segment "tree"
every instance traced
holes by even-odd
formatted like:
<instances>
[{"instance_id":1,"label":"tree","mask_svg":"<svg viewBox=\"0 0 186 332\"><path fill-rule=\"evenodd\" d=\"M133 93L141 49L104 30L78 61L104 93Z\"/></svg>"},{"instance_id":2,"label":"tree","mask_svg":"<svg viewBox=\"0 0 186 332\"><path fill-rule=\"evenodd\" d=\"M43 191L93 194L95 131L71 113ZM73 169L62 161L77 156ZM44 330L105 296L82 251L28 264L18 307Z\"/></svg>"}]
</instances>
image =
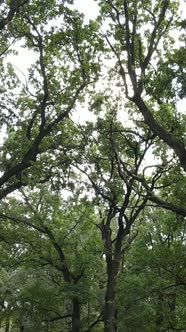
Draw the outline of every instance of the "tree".
<instances>
[{"instance_id":1,"label":"tree","mask_svg":"<svg viewBox=\"0 0 186 332\"><path fill-rule=\"evenodd\" d=\"M29 193L29 197L22 191L22 199L10 199L8 204L2 204L3 213L0 218L9 223L9 231L1 239L12 244L8 249L8 256L6 264L8 273L14 281L14 290L9 286L11 296L14 304L10 304L12 308L11 321L15 324L18 319L27 331L34 328L46 329L48 323L53 330L60 326L64 329L70 328L74 332L80 331L83 327L88 329L92 325L100 322L100 316L96 311L96 307L100 307L100 301L97 295L102 296L102 292L99 286L104 263L100 258L102 251L101 239L93 222L95 218L93 207L87 202L73 198L62 203L56 195L49 194L46 188L42 186L37 192ZM13 272L10 268L13 263ZM91 285L93 279L94 289ZM6 295L4 301L8 302ZM12 315L16 312L15 319ZM7 229L7 225L1 230Z\"/></svg>"},{"instance_id":2,"label":"tree","mask_svg":"<svg viewBox=\"0 0 186 332\"><path fill-rule=\"evenodd\" d=\"M84 26L82 16L68 7L68 1L61 5L52 1L34 1L30 3L24 2L14 8L14 16L8 14L6 29L10 40L21 41L28 52L34 52L37 56L37 60L29 70L29 83L22 84L16 77L13 66L9 64L5 65L2 58L1 69L5 82L2 90L3 96L1 107L2 111L1 118L2 130L5 130L5 138L3 144L1 141L1 170L2 174L0 180L1 190L0 195L1 199L15 190L32 183L39 182L45 182L52 174L52 160L55 159L54 152L63 145L63 132L60 126L62 122L67 129L69 115L78 100L83 97L83 92L89 84L97 79L99 67L98 63L94 60L101 42L96 33L98 27L93 23ZM17 99L14 95L15 88L19 89ZM17 3L11 0L10 7ZM60 16L60 23L56 24L56 20ZM2 54L7 52L3 47ZM42 176L38 170L42 168Z\"/></svg>"},{"instance_id":3,"label":"tree","mask_svg":"<svg viewBox=\"0 0 186 332\"><path fill-rule=\"evenodd\" d=\"M176 29L184 29L184 24L178 16L178 3L174 1L100 1L100 18L85 24L81 14L73 8L71 0L62 1L2 1L1 48L1 70L4 83L0 90L2 97L0 123L4 139L1 143L0 184L1 254L0 315L2 326L6 332L40 330L44 332L64 330L74 332L104 331L109 332L138 330L141 324L143 330L152 331L183 329L184 321L182 313L184 302L180 291L185 285L181 252L184 248L182 233L186 212L184 196L185 186L184 172L186 168L184 114L177 111L177 100L185 96L184 49L176 47L171 34ZM20 42L30 55L35 54L36 60L25 75L25 82L19 79L12 64L7 63L8 55L15 51L12 45ZM75 123L72 111L82 112L84 106L90 113L90 121ZM146 328L144 321L151 313L153 318ZM2 287L5 279L8 287Z\"/></svg>"},{"instance_id":4,"label":"tree","mask_svg":"<svg viewBox=\"0 0 186 332\"><path fill-rule=\"evenodd\" d=\"M5 4L4 1L1 1L2 10L3 16L1 19L0 24L0 30L3 30L13 19L16 14L22 7L30 1L28 0L22 1L12 0L7 4Z\"/></svg>"},{"instance_id":5,"label":"tree","mask_svg":"<svg viewBox=\"0 0 186 332\"><path fill-rule=\"evenodd\" d=\"M177 16L179 2L171 1L156 1L154 4L147 1L132 1L128 0L122 1L109 1L100 1L103 17L109 17L113 34L109 29L105 35L108 44L116 59L116 65L115 69L116 73L120 75L123 83L123 90L127 99L133 103L142 114L145 122L155 135L160 137L175 153L179 160L182 167L186 172L186 151L184 143L184 135L185 129L176 114L175 96L177 93L174 89L173 79L177 76L173 64L181 68L182 64L177 55L181 53L182 47L179 51L174 48L174 41L170 36L171 29L178 28L177 19L180 24L180 20ZM181 96L184 96L185 79L183 74L178 76L178 81L181 85ZM153 75L158 79L152 80ZM130 88L127 81L130 80ZM169 64L167 67L166 58ZM172 129L172 125L177 127ZM114 38L112 43L111 36ZM162 46L163 42L164 48Z\"/></svg>"},{"instance_id":6,"label":"tree","mask_svg":"<svg viewBox=\"0 0 186 332\"><path fill-rule=\"evenodd\" d=\"M98 209L100 216L100 223L96 226L101 230L104 247L104 251L107 267L107 283L105 296L104 317L104 332L117 331L117 313L116 298L117 280L123 255L125 252L125 247L129 245L137 235L133 230L134 225L140 221L140 215L152 198L152 192L158 184L166 166L154 165L154 171L148 179L147 187L142 183L146 181L144 174L145 170L148 166L146 156L149 150L154 143L155 137L147 129L146 136L142 136L139 128L133 126L132 130L123 125L117 120L116 105L111 104L113 108L108 114L109 100L106 101L107 113L105 118L99 117L97 122L93 126L89 125L88 129L85 127L88 132L87 152L84 153L81 167L77 162L76 166L82 173L86 175L89 182L85 184L90 188L91 195L95 195L94 204ZM139 181L140 178L144 180ZM91 190L93 189L95 194Z\"/></svg>"},{"instance_id":7,"label":"tree","mask_svg":"<svg viewBox=\"0 0 186 332\"><path fill-rule=\"evenodd\" d=\"M184 225L181 220L177 220L174 214L159 210L154 211L150 208L142 224L138 228L138 236L133 243L133 245L129 248L120 277L118 296L119 306L121 306L119 322L120 326L119 330L133 331L136 329L143 331L184 330L185 323L184 320L185 275L185 270L183 253L185 252L185 244L183 240L184 229Z\"/></svg>"}]
</instances>

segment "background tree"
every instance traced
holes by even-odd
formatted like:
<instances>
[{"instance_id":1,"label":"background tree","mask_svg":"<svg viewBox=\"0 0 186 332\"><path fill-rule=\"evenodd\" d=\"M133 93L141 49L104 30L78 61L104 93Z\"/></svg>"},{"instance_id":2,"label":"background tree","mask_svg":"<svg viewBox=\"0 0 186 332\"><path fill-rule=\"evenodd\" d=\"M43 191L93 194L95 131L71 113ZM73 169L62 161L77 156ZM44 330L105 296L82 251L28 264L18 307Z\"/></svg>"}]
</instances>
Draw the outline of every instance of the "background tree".
<instances>
[{"instance_id":1,"label":"background tree","mask_svg":"<svg viewBox=\"0 0 186 332\"><path fill-rule=\"evenodd\" d=\"M185 228L182 220L177 219L173 213L168 213L161 210L153 211L151 207L145 217L145 222L138 227L138 236L129 248L122 271L120 275L120 281L118 287L118 300L121 307L119 322L120 326L118 330L133 331L136 329L143 331L184 330L185 303L185 267L183 263L184 259L185 245L183 240Z\"/></svg>"},{"instance_id":2,"label":"background tree","mask_svg":"<svg viewBox=\"0 0 186 332\"><path fill-rule=\"evenodd\" d=\"M100 223L96 225L101 231L105 250L104 250L107 267L107 284L105 298L104 321L105 326L104 331L117 331L116 304L117 275L119 273L122 256L125 250L125 241L128 237L135 223L139 222L141 213L152 198L152 193L160 181L162 173L165 172L166 166L161 164L149 165L154 169L150 176L146 176L145 171L148 167L146 156L149 150L154 143L155 137L146 129L146 136L142 136L138 127L133 124L132 130L118 121L115 109L117 105L113 105L113 98L112 103L113 109L108 113L109 102L107 98L106 104L102 106L102 112L107 107L106 117L98 116L98 121L93 125L89 124L88 129L85 125L85 130L89 131L88 135L89 139L87 143L87 153L84 154L82 161L82 166L75 166L87 176L89 182L85 185L90 187L90 195L93 195L92 188L95 193L94 205L97 206L100 216ZM132 242L135 233L128 238L128 243Z\"/></svg>"},{"instance_id":3,"label":"background tree","mask_svg":"<svg viewBox=\"0 0 186 332\"><path fill-rule=\"evenodd\" d=\"M62 203L57 196L49 194L45 187L40 189L37 193L29 194L29 199L24 191L22 194L25 202L18 200L9 201L10 208L6 205L3 206L4 212L1 216L2 220L9 221L9 236L13 239L8 253L11 258L6 260L9 267L7 273L17 274L18 283L14 280L14 287L15 291L11 295L14 302L13 311L16 311L19 318L23 315L23 319L22 323L25 329L29 331L37 327L45 330L49 323L51 329L61 328L74 331L79 331L84 328L88 331L90 326L100 322L100 312L102 304L101 300L102 292L98 284L102 282L101 270L103 269L104 262L100 257L102 253L102 249L101 240L94 224L95 218L94 210L88 202L79 200L74 198ZM11 320L16 324L14 317L10 315ZM13 270L11 273L11 260L13 263ZM7 242L9 242L8 238L4 237ZM3 228L7 230L7 225ZM22 274L23 278L19 279ZM4 301L7 301L6 296Z\"/></svg>"}]
</instances>

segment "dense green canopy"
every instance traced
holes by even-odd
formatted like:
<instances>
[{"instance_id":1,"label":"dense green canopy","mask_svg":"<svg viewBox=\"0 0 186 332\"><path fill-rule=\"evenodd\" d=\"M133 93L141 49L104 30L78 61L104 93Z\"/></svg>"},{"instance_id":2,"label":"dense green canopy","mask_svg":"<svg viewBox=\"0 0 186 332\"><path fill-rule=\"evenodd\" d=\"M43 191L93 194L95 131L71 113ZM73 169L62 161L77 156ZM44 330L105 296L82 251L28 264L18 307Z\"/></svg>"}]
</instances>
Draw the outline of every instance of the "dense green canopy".
<instances>
[{"instance_id":1,"label":"dense green canopy","mask_svg":"<svg viewBox=\"0 0 186 332\"><path fill-rule=\"evenodd\" d=\"M141 332L186 331L185 276L185 228L186 206L185 202L186 186L185 174L186 168L185 111L182 106L186 96L186 85L185 24L182 1L92 0L92 5L98 13L97 19L87 20L86 13L90 9L84 0L85 11L81 14L82 0L46 0L2 0L0 4L0 69L1 73L0 94L0 222L0 332L117 332Z\"/></svg>"}]
</instances>

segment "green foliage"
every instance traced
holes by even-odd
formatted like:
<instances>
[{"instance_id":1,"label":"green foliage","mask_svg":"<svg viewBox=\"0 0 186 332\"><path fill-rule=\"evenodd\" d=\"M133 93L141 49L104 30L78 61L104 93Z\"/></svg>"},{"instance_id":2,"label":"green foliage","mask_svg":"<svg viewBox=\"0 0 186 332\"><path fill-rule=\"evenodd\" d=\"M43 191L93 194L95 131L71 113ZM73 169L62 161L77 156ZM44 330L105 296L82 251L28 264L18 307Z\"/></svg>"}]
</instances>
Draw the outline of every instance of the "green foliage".
<instances>
[{"instance_id":1,"label":"green foliage","mask_svg":"<svg viewBox=\"0 0 186 332\"><path fill-rule=\"evenodd\" d=\"M29 330L33 328L33 324L44 324L45 320L52 321L56 314L63 316L65 313L65 304L67 300L72 301L74 297L78 297L82 307L86 307L87 303L93 308L97 310L102 306L103 297L103 293L99 286L99 282L104 282L101 272L104 267L104 262L99 261L103 250L100 235L94 224L96 218L93 207L83 199L80 203L70 200L62 203L57 195L49 195L47 188L41 187L41 189L29 196L29 202L25 193L25 204L17 199L10 199L8 205L2 205L2 210L4 214L9 215L10 220L8 234L2 228L2 236L9 244L11 238L11 246L6 249L9 254L8 264L12 264L19 267L7 274L14 282L15 288L10 282L7 286L11 293L11 299L13 300L12 309L15 313L14 324L16 324L16 319L20 317L24 314L25 328ZM65 281L62 267L64 263L68 267L70 278L69 282ZM57 246L63 251L65 257L62 263ZM3 271L2 278L6 278L6 271ZM86 322L86 310L82 318ZM94 319L95 314L91 314L90 320ZM5 300L8 301L7 295Z\"/></svg>"},{"instance_id":2,"label":"green foliage","mask_svg":"<svg viewBox=\"0 0 186 332\"><path fill-rule=\"evenodd\" d=\"M57 332L74 330L74 320L77 332L103 331L105 325L115 317L106 317L106 307L114 303L118 331L158 332L166 330L185 329L185 241L184 237L185 195L186 186L184 172L181 168L185 161L185 115L178 108L178 101L185 98L186 86L184 35L185 21L179 17L179 1L135 1L129 0L99 1L100 14L96 21L91 20L85 24L84 17L74 6L72 0L26 1L0 1L0 67L1 77L0 92L1 102L0 127L2 135L0 143L0 318L1 329L8 332L26 331ZM14 59L21 59L22 48L33 61L22 75L10 61L9 55L15 55ZM109 298L109 277L113 277L113 298ZM173 32L180 30L180 48ZM79 114L80 121L74 121L74 112ZM88 112L88 122L84 121L84 113Z\"/></svg>"},{"instance_id":3,"label":"green foliage","mask_svg":"<svg viewBox=\"0 0 186 332\"><path fill-rule=\"evenodd\" d=\"M147 215L145 224L139 226L139 234L129 252L125 258L123 270L120 276L118 294L119 307L121 305L120 330L125 327L127 331L132 331L137 328L141 331L157 331L157 329L170 328L183 328L184 324L184 280L185 268L183 264L184 259L185 245L183 241L183 224L177 222L173 214L169 214L161 212L149 211ZM160 309L161 315L160 323L158 321L158 315ZM150 322L148 317L151 317Z\"/></svg>"}]
</instances>

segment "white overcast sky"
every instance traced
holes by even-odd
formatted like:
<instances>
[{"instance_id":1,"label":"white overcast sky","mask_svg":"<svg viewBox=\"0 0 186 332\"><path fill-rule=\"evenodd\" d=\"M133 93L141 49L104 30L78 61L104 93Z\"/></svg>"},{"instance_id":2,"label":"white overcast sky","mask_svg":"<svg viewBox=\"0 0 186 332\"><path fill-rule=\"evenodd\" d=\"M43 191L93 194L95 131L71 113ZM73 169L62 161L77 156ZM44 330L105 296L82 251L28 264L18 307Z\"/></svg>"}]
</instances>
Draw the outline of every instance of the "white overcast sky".
<instances>
[{"instance_id":1,"label":"white overcast sky","mask_svg":"<svg viewBox=\"0 0 186 332\"><path fill-rule=\"evenodd\" d=\"M85 14L85 18L87 22L90 19L95 19L97 16L99 12L98 6L96 2L93 0L74 0L74 4L75 8L76 8L81 12Z\"/></svg>"}]
</instances>

